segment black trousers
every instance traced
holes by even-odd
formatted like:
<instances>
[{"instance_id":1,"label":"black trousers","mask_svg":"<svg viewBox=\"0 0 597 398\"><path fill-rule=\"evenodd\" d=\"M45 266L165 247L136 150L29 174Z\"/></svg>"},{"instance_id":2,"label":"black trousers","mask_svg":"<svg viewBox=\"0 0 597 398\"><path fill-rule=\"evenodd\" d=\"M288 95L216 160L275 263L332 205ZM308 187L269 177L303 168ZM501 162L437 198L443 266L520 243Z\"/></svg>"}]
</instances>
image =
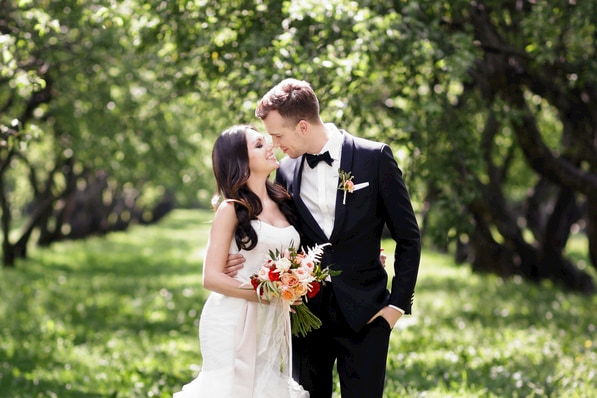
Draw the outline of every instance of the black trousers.
<instances>
[{"instance_id":1,"label":"black trousers","mask_svg":"<svg viewBox=\"0 0 597 398\"><path fill-rule=\"evenodd\" d=\"M347 323L339 308L331 286L325 285L320 294L320 309L314 313L322 320L322 326L303 337L293 337L293 376L310 394L310 398L330 398L333 390L333 368L336 361L341 388L341 398L382 398L384 386L388 348L391 329L384 318L378 317L371 323L366 325L358 332L353 331Z\"/></svg>"}]
</instances>

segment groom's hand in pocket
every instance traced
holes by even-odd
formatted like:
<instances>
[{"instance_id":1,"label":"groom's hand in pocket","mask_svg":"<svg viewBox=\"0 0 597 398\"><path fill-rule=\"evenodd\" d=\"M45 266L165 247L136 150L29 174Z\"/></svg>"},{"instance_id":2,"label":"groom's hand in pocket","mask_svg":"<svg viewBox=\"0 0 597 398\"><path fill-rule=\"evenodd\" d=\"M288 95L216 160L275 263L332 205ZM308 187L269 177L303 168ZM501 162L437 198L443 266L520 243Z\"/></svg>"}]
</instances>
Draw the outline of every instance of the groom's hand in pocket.
<instances>
[{"instance_id":1,"label":"groom's hand in pocket","mask_svg":"<svg viewBox=\"0 0 597 398\"><path fill-rule=\"evenodd\" d=\"M243 268L245 259L241 254L229 254L224 270L224 273L231 277L235 277L239 270Z\"/></svg>"},{"instance_id":2,"label":"groom's hand in pocket","mask_svg":"<svg viewBox=\"0 0 597 398\"><path fill-rule=\"evenodd\" d=\"M393 329L397 322L402 316L402 312L401 312L396 309L389 306L385 306L366 323L368 324L372 322L378 317L383 317L388 324L391 329Z\"/></svg>"}]
</instances>

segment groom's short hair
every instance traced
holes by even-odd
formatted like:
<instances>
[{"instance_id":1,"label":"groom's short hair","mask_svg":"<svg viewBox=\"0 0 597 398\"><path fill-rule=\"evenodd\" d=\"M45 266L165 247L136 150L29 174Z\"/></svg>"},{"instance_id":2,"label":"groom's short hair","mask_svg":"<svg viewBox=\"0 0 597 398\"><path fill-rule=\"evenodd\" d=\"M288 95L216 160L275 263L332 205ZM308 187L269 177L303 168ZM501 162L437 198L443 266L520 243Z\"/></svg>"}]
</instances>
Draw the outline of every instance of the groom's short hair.
<instances>
[{"instance_id":1,"label":"groom's short hair","mask_svg":"<svg viewBox=\"0 0 597 398\"><path fill-rule=\"evenodd\" d=\"M266 118L270 111L277 110L283 118L287 119L295 125L301 120L305 120L313 123L319 121L319 101L311 86L308 82L291 78L289 78L280 82L266 93L259 102L254 115L262 120Z\"/></svg>"}]
</instances>

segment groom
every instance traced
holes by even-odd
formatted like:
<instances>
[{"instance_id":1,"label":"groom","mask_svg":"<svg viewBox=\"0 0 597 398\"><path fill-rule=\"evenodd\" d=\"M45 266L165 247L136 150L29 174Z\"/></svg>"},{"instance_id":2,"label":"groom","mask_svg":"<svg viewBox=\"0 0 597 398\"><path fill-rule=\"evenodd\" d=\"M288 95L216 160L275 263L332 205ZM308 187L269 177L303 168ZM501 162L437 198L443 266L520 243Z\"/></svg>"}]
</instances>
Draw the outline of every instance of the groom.
<instances>
[{"instance_id":1,"label":"groom","mask_svg":"<svg viewBox=\"0 0 597 398\"><path fill-rule=\"evenodd\" d=\"M329 243L322 258L322 266L342 271L307 304L322 321L322 326L305 337L293 337L293 367L295 379L309 391L311 398L330 398L333 390L333 368L336 361L342 398L383 397L386 363L391 329L403 314L410 314L420 258L420 238L418 226L404 181L389 146L355 137L331 124L323 124L319 114L319 101L308 82L287 78L271 89L259 102L255 113L263 122L274 144L288 156L282 159L275 180L286 188L293 198L300 218L301 247L311 247L315 244ZM394 274L390 292L387 288L388 275L380 262L380 241L385 224L396 244L394 256Z\"/></svg>"}]
</instances>

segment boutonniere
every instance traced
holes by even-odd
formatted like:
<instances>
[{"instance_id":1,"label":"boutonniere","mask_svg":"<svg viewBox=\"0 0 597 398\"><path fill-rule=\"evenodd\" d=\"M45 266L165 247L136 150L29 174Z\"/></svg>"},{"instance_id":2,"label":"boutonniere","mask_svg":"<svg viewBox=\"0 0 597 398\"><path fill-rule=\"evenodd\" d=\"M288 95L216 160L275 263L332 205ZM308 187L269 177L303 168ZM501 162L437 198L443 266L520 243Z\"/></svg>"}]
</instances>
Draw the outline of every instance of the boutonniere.
<instances>
[{"instance_id":1,"label":"boutonniere","mask_svg":"<svg viewBox=\"0 0 597 398\"><path fill-rule=\"evenodd\" d=\"M351 175L351 172L346 172L341 169L338 170L339 174L340 182L338 189L344 191L343 204L344 205L345 205L347 192L353 193L354 189L354 184L353 180L354 176Z\"/></svg>"}]
</instances>

